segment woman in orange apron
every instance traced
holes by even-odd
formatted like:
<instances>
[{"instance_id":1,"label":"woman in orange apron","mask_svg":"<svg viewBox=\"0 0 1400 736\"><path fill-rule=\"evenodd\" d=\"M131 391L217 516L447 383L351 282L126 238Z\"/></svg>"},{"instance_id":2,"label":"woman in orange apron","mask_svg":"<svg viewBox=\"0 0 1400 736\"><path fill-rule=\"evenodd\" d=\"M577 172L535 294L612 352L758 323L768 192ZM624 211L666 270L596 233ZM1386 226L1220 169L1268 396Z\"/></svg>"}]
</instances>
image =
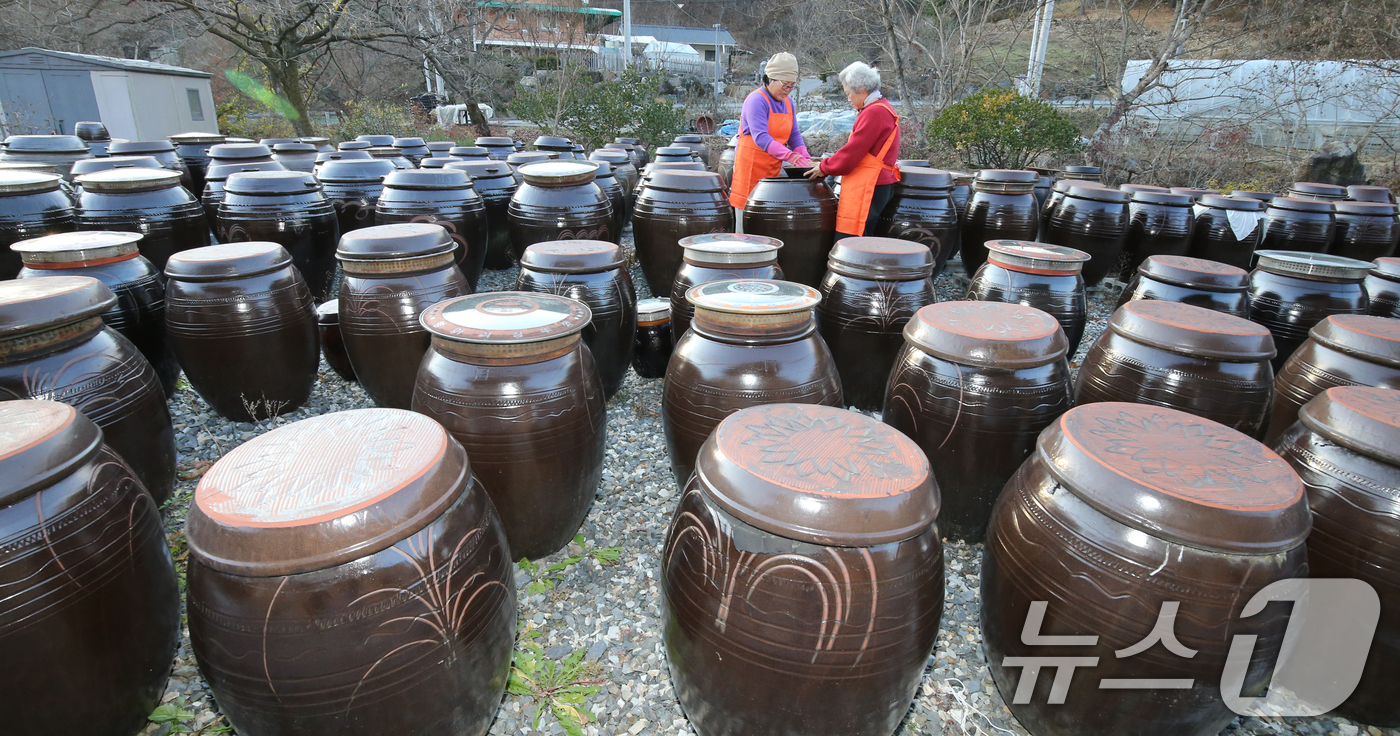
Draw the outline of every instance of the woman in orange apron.
<instances>
[{"instance_id":1,"label":"woman in orange apron","mask_svg":"<svg viewBox=\"0 0 1400 736\"><path fill-rule=\"evenodd\" d=\"M858 113L852 132L846 144L834 154L823 160L808 173L808 177L841 176L841 190L837 215L837 238L872 235L880 214L892 196L892 185L900 179L896 163L900 149L899 117L890 104L881 94L879 72L862 62L854 62L838 74L849 103Z\"/></svg>"},{"instance_id":2,"label":"woman in orange apron","mask_svg":"<svg viewBox=\"0 0 1400 736\"><path fill-rule=\"evenodd\" d=\"M810 166L810 157L795 119L795 107L789 96L799 78L796 58L790 53L777 53L767 62L762 79L764 85L747 96L742 108L729 203L735 208L736 230L743 233L742 218L749 193L761 178L780 175L784 161L796 166Z\"/></svg>"}]
</instances>

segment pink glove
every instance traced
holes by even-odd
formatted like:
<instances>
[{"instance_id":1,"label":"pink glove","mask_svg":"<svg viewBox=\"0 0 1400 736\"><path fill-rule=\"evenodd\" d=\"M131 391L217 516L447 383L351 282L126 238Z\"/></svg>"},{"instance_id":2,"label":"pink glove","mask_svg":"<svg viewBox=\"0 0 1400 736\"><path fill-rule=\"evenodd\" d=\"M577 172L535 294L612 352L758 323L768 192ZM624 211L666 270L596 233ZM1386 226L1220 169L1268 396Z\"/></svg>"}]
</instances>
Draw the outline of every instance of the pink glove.
<instances>
[{"instance_id":1,"label":"pink glove","mask_svg":"<svg viewBox=\"0 0 1400 736\"><path fill-rule=\"evenodd\" d=\"M800 154L806 162L804 165L811 165L812 158L805 144L795 148L794 151Z\"/></svg>"},{"instance_id":2,"label":"pink glove","mask_svg":"<svg viewBox=\"0 0 1400 736\"><path fill-rule=\"evenodd\" d=\"M783 161L788 161L793 152L782 144L773 139L765 148L766 152L772 157Z\"/></svg>"}]
</instances>

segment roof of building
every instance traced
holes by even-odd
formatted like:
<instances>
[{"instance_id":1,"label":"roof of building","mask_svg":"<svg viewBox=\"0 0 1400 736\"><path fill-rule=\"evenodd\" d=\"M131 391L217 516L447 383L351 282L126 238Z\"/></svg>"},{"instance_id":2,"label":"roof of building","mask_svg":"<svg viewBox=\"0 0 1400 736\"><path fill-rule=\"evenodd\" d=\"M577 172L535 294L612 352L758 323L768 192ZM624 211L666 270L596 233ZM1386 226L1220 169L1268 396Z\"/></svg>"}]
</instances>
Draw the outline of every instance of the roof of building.
<instances>
[{"instance_id":1,"label":"roof of building","mask_svg":"<svg viewBox=\"0 0 1400 736\"><path fill-rule=\"evenodd\" d=\"M645 35L654 37L658 40L670 43L711 46L716 45L716 32L714 28L688 27L634 24L632 26L632 32L634 36ZM736 39L726 30L720 29L718 33L718 44L730 46L737 45Z\"/></svg>"},{"instance_id":2,"label":"roof of building","mask_svg":"<svg viewBox=\"0 0 1400 736\"><path fill-rule=\"evenodd\" d=\"M22 49L0 52L0 65L13 66L16 58L38 55L61 59L83 65L147 73L208 78L213 77L210 73L192 69L147 61L76 53L27 47ZM23 66L31 67L35 65L27 63Z\"/></svg>"},{"instance_id":3,"label":"roof of building","mask_svg":"<svg viewBox=\"0 0 1400 736\"><path fill-rule=\"evenodd\" d=\"M510 0L484 0L477 3L478 7L509 9L526 9L539 12L557 12L578 13L586 15L608 16L615 18L622 18L623 12L619 10L586 6L575 6L553 5L545 3L523 2L517 2Z\"/></svg>"}]
</instances>

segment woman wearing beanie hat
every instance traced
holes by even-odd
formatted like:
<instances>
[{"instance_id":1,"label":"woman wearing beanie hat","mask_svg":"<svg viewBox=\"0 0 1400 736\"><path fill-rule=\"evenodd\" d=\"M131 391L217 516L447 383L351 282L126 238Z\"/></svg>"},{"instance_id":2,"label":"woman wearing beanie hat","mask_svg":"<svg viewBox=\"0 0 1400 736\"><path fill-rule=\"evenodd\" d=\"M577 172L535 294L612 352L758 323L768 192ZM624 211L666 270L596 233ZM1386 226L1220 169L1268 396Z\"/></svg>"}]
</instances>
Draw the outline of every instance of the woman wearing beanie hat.
<instances>
[{"instance_id":1,"label":"woman wearing beanie hat","mask_svg":"<svg viewBox=\"0 0 1400 736\"><path fill-rule=\"evenodd\" d=\"M890 104L880 93L880 76L879 71L859 61L846 66L839 75L847 100L858 113L851 133L845 145L810 171L808 177L841 176L841 189L837 215L837 239L872 234L881 212L892 196L892 185L900 180L897 162L900 150L900 134L899 117Z\"/></svg>"},{"instance_id":2,"label":"woman wearing beanie hat","mask_svg":"<svg viewBox=\"0 0 1400 736\"><path fill-rule=\"evenodd\" d=\"M736 227L742 233L742 217L749 193L761 178L781 175L783 161L798 166L810 165L811 160L797 124L794 105L789 96L798 79L797 59L791 53L779 52L768 61L762 78L763 86L747 95L742 108L729 203L736 209Z\"/></svg>"}]
</instances>

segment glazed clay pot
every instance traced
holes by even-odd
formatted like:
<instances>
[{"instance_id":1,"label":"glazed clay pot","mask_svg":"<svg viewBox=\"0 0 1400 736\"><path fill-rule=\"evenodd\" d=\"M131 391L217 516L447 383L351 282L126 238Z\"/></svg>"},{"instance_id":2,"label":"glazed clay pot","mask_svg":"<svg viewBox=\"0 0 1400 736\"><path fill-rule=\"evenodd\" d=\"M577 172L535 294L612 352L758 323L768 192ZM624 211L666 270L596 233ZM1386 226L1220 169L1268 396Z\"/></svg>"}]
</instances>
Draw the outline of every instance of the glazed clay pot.
<instances>
[{"instance_id":1,"label":"glazed clay pot","mask_svg":"<svg viewBox=\"0 0 1400 736\"><path fill-rule=\"evenodd\" d=\"M428 158L444 158L450 156L450 150L458 145L455 141L427 141L424 146L429 150Z\"/></svg>"},{"instance_id":2,"label":"glazed clay pot","mask_svg":"<svg viewBox=\"0 0 1400 736\"><path fill-rule=\"evenodd\" d=\"M463 171L471 177L473 188L481 198L486 214L486 254L483 263L485 269L498 270L510 268L515 263L511 247L508 213L510 202L517 188L517 184L508 165L497 161L450 162L445 169Z\"/></svg>"},{"instance_id":3,"label":"glazed clay pot","mask_svg":"<svg viewBox=\"0 0 1400 736\"><path fill-rule=\"evenodd\" d=\"M550 154L538 151L530 151L510 154L505 160L510 167L517 186L524 182L523 176L520 172L520 168L528 164L545 162L550 160Z\"/></svg>"},{"instance_id":4,"label":"glazed clay pot","mask_svg":"<svg viewBox=\"0 0 1400 736\"><path fill-rule=\"evenodd\" d=\"M667 658L677 695L698 735L757 734L887 736L897 729L915 695L938 632L943 602L943 560L938 525L938 489L923 453L901 434L857 413L829 407L783 404L746 409L724 420L703 447L698 461L700 470L689 482L672 519L662 558L661 585Z\"/></svg>"},{"instance_id":5,"label":"glazed clay pot","mask_svg":"<svg viewBox=\"0 0 1400 736\"><path fill-rule=\"evenodd\" d=\"M1266 328L1242 317L1171 301L1137 300L1118 308L1081 363L1075 386L1075 406L1099 402L1125 402L1173 408L1220 423L1257 439L1264 433L1273 400L1273 371L1268 361L1275 355L1272 336Z\"/></svg>"},{"instance_id":6,"label":"glazed clay pot","mask_svg":"<svg viewBox=\"0 0 1400 736\"><path fill-rule=\"evenodd\" d=\"M947 260L958 248L960 241L957 211L950 197L953 185L952 176L948 172L929 168L911 167L901 169L901 180L894 185L891 199L880 215L875 232L877 236L907 240L921 243L929 248L934 258L933 279L941 273Z\"/></svg>"},{"instance_id":7,"label":"glazed clay pot","mask_svg":"<svg viewBox=\"0 0 1400 736\"><path fill-rule=\"evenodd\" d=\"M1135 273L1145 260L1154 255L1185 256L1190 248L1194 219L1190 199L1187 195L1172 194L1167 191L1134 191L1128 204L1129 222L1128 232L1124 244L1121 276L1126 278Z\"/></svg>"},{"instance_id":8,"label":"glazed clay pot","mask_svg":"<svg viewBox=\"0 0 1400 736\"><path fill-rule=\"evenodd\" d=\"M783 280L783 273L777 262L783 243L773 238L735 233L716 233L689 236L678 241L683 253L683 261L670 288L670 299L673 334L677 342L689 328L694 310L686 295L690 289L701 284L719 280L746 279Z\"/></svg>"},{"instance_id":9,"label":"glazed clay pot","mask_svg":"<svg viewBox=\"0 0 1400 736\"><path fill-rule=\"evenodd\" d=\"M483 269L487 252L488 226L485 204L473 188L470 176L462 170L419 171L395 171L385 177L383 190L375 207L374 220L376 224L415 223L435 224L444 228L457 246L455 254L456 262L474 291Z\"/></svg>"},{"instance_id":10,"label":"glazed clay pot","mask_svg":"<svg viewBox=\"0 0 1400 736\"><path fill-rule=\"evenodd\" d=\"M142 236L136 233L100 231L53 235L21 242L12 246L25 263L18 278L33 278L51 276L86 276L98 279L117 296L117 304L101 315L104 324L128 339L148 361L156 373L166 398L173 394L180 370L166 336L165 325L165 280L149 261L138 253L138 242Z\"/></svg>"},{"instance_id":11,"label":"glazed clay pot","mask_svg":"<svg viewBox=\"0 0 1400 736\"><path fill-rule=\"evenodd\" d=\"M1332 242L1336 224L1334 208L1332 202L1309 199L1294 199L1290 197L1275 197L1269 201L1261 222L1261 239L1258 248L1264 250L1299 251L1317 253L1327 252Z\"/></svg>"},{"instance_id":12,"label":"glazed clay pot","mask_svg":"<svg viewBox=\"0 0 1400 736\"><path fill-rule=\"evenodd\" d=\"M215 145L224 143L226 137L216 134L196 132L171 135L169 140L175 144L176 152L190 175L191 192L197 195L205 189L205 175L210 164L209 150Z\"/></svg>"},{"instance_id":13,"label":"glazed clay pot","mask_svg":"<svg viewBox=\"0 0 1400 736\"><path fill-rule=\"evenodd\" d=\"M608 149L598 149L589 154L589 161L606 162L611 165L614 177L623 193L624 206L621 212L621 221L623 225L630 221L632 208L635 203L640 176L638 169L633 165L632 160L625 151Z\"/></svg>"},{"instance_id":14,"label":"glazed clay pot","mask_svg":"<svg viewBox=\"0 0 1400 736\"><path fill-rule=\"evenodd\" d=\"M372 146L365 150L373 159L389 161L398 169L409 169L416 168L415 164L408 158L401 153L398 149L391 146Z\"/></svg>"},{"instance_id":15,"label":"glazed clay pot","mask_svg":"<svg viewBox=\"0 0 1400 736\"><path fill-rule=\"evenodd\" d=\"M721 154L715 170L719 173L725 184L726 188L732 186L733 171L735 163L738 136L734 136L730 140L725 149Z\"/></svg>"},{"instance_id":16,"label":"glazed clay pot","mask_svg":"<svg viewBox=\"0 0 1400 736\"><path fill-rule=\"evenodd\" d=\"M356 377L339 326L339 299L333 299L322 303L316 307L319 340L321 355L336 374L346 381L355 381Z\"/></svg>"},{"instance_id":17,"label":"glazed clay pot","mask_svg":"<svg viewBox=\"0 0 1400 736\"><path fill-rule=\"evenodd\" d=\"M185 532L189 547L187 607L192 650L221 710L239 733L251 736L371 736L377 734L482 736L496 714L508 677L517 611L509 555L499 521L462 448L433 420L401 410L365 409L321 415L275 429L228 452L205 474L195 492Z\"/></svg>"},{"instance_id":18,"label":"glazed clay pot","mask_svg":"<svg viewBox=\"0 0 1400 736\"><path fill-rule=\"evenodd\" d=\"M1182 256L1153 255L1147 258L1122 292L1116 307L1121 307L1129 301L1147 299L1173 301L1214 310L1241 317L1249 318L1249 274L1242 269L1217 262Z\"/></svg>"},{"instance_id":19,"label":"glazed clay pot","mask_svg":"<svg viewBox=\"0 0 1400 736\"><path fill-rule=\"evenodd\" d=\"M1397 639L1400 629L1400 587L1386 562L1396 557L1400 526L1396 521L1400 494L1400 391L1361 387L1340 387L1327 390L1302 408L1299 419L1278 441L1275 448L1300 476L1306 489L1314 523L1307 541L1310 577L1358 580L1370 586L1380 598L1380 618L1358 686L1334 712L1358 722L1386 728L1400 727L1400 689L1386 664L1400 654Z\"/></svg>"},{"instance_id":20,"label":"glazed clay pot","mask_svg":"<svg viewBox=\"0 0 1400 736\"><path fill-rule=\"evenodd\" d=\"M906 324L923 307L935 302L932 278L934 259L929 248L916 242L874 237L851 237L835 242L828 260L828 269L820 288L821 300L816 309L818 328L834 359L840 376L846 405L865 410L879 410L883 404L887 380L897 354L904 344L902 335Z\"/></svg>"},{"instance_id":21,"label":"glazed clay pot","mask_svg":"<svg viewBox=\"0 0 1400 736\"><path fill-rule=\"evenodd\" d=\"M1376 259L1363 283L1368 295L1369 314L1385 317L1400 317L1400 257L1386 257Z\"/></svg>"},{"instance_id":22,"label":"glazed clay pot","mask_svg":"<svg viewBox=\"0 0 1400 736\"><path fill-rule=\"evenodd\" d=\"M180 594L157 506L120 457L103 442L103 432L80 412L59 402L25 400L0 402L0 478L0 537L7 540L0 552L0 585L8 592L0 606L0 636L4 640L6 666L0 676L0 709L7 733L16 736L130 736L140 731L161 699L180 636Z\"/></svg>"},{"instance_id":23,"label":"glazed clay pot","mask_svg":"<svg viewBox=\"0 0 1400 736\"><path fill-rule=\"evenodd\" d=\"M1397 217L1397 206L1391 203L1355 202L1334 202L1336 225L1332 242L1327 252L1331 254L1363 261L1372 261L1377 258L1391 256L1400 242L1400 221Z\"/></svg>"},{"instance_id":24,"label":"glazed clay pot","mask_svg":"<svg viewBox=\"0 0 1400 736\"><path fill-rule=\"evenodd\" d=\"M698 161L693 151L688 146L674 145L659 147L655 150L654 162L663 163L691 162L700 163L703 169L704 164L703 161Z\"/></svg>"},{"instance_id":25,"label":"glazed clay pot","mask_svg":"<svg viewBox=\"0 0 1400 736\"><path fill-rule=\"evenodd\" d=\"M1129 232L1128 193L1112 188L1071 186L1052 212L1044 228L1042 240L1047 243L1075 248L1089 254L1092 258L1083 266L1083 277L1087 287L1092 287L1104 278L1117 273L1121 254Z\"/></svg>"},{"instance_id":26,"label":"glazed clay pot","mask_svg":"<svg viewBox=\"0 0 1400 736\"><path fill-rule=\"evenodd\" d=\"M512 252L518 260L529 245L540 242L580 239L613 241L613 214L609 199L594 181L596 166L590 162L569 161L532 164L522 167L521 172L524 182L515 192L507 209Z\"/></svg>"},{"instance_id":27,"label":"glazed clay pot","mask_svg":"<svg viewBox=\"0 0 1400 736\"><path fill-rule=\"evenodd\" d=\"M85 230L111 230L137 232L144 235L139 244L141 254L160 270L173 253L210 244L210 228L200 202L180 184L180 174L170 171L134 168L112 170L83 175L75 180L81 188L77 203L79 228Z\"/></svg>"},{"instance_id":28,"label":"glazed clay pot","mask_svg":"<svg viewBox=\"0 0 1400 736\"><path fill-rule=\"evenodd\" d=\"M1207 194L1200 197L1193 210L1196 214L1188 256L1205 260L1211 260L1244 269L1250 269L1261 232L1260 221L1263 215L1264 203L1254 199L1229 197Z\"/></svg>"},{"instance_id":29,"label":"glazed clay pot","mask_svg":"<svg viewBox=\"0 0 1400 736\"><path fill-rule=\"evenodd\" d=\"M181 184L193 194L203 190L196 189L191 175L177 151L175 144L167 139L158 141L113 141L108 149L108 155L115 157L120 156L147 156L155 158L163 168L177 172L181 175Z\"/></svg>"},{"instance_id":30,"label":"glazed clay pot","mask_svg":"<svg viewBox=\"0 0 1400 736\"><path fill-rule=\"evenodd\" d=\"M644 166L651 162L651 157L645 146L643 146L638 138L630 137L616 137L613 143L629 146L629 152L634 152L638 156L640 161L639 166Z\"/></svg>"},{"instance_id":31,"label":"glazed clay pot","mask_svg":"<svg viewBox=\"0 0 1400 736\"><path fill-rule=\"evenodd\" d=\"M106 445L121 456L158 505L170 497L175 481L176 452L171 417L156 373L133 344L103 323L100 316L117 306L117 297L98 280L84 276L57 276L0 282L0 400L43 398L74 406L102 429Z\"/></svg>"},{"instance_id":32,"label":"glazed clay pot","mask_svg":"<svg viewBox=\"0 0 1400 736\"><path fill-rule=\"evenodd\" d=\"M245 164L223 164L211 166L206 172L205 187L200 199L207 221L216 237L219 230L218 211L224 197L224 186L228 177L236 173L260 171L286 171L285 167L275 161L267 161Z\"/></svg>"},{"instance_id":33,"label":"glazed clay pot","mask_svg":"<svg viewBox=\"0 0 1400 736\"><path fill-rule=\"evenodd\" d=\"M1045 229L1051 215L1059 204L1064 198L1070 187L1103 187L1099 183L1088 180L1061 179L1054 182L1046 199L1039 204L1039 237L1043 237Z\"/></svg>"},{"instance_id":34,"label":"glazed clay pot","mask_svg":"<svg viewBox=\"0 0 1400 736\"><path fill-rule=\"evenodd\" d=\"M1037 309L1050 315L1061 325L1069 345L1069 355L1075 355L1085 330L1087 318L1087 299L1081 270L1090 257L1087 253L1068 247L1020 241L1000 240L984 244L989 253L988 261L974 274L965 297L971 301L989 301L1016 304Z\"/></svg>"},{"instance_id":35,"label":"glazed clay pot","mask_svg":"<svg viewBox=\"0 0 1400 736\"><path fill-rule=\"evenodd\" d=\"M710 164L710 156L706 145L702 136L693 134L683 134L675 137L671 146L682 146L690 149L692 152L700 157L702 163L708 167Z\"/></svg>"},{"instance_id":36,"label":"glazed clay pot","mask_svg":"<svg viewBox=\"0 0 1400 736\"><path fill-rule=\"evenodd\" d=\"M428 157L430 152L424 140L420 137L402 137L394 139L392 145L396 149L415 166L424 158Z\"/></svg>"},{"instance_id":37,"label":"glazed clay pot","mask_svg":"<svg viewBox=\"0 0 1400 736\"><path fill-rule=\"evenodd\" d=\"M671 315L671 304L667 299L654 298L637 301L637 327L634 344L632 367L639 377L651 379L664 377L675 343Z\"/></svg>"},{"instance_id":38,"label":"glazed clay pot","mask_svg":"<svg viewBox=\"0 0 1400 736\"><path fill-rule=\"evenodd\" d=\"M331 298L335 265L334 252L340 236L335 211L314 177L306 173L269 171L233 174L225 184L225 195L219 210L219 235L222 242L262 241L279 243L288 251L315 299L323 300Z\"/></svg>"},{"instance_id":39,"label":"glazed clay pot","mask_svg":"<svg viewBox=\"0 0 1400 736\"><path fill-rule=\"evenodd\" d=\"M167 330L171 344L191 386L217 413L235 421L252 422L293 411L308 399L315 381L319 360L316 314L311 294L287 251L276 243L253 241L210 246L176 254L167 265Z\"/></svg>"},{"instance_id":40,"label":"glazed clay pot","mask_svg":"<svg viewBox=\"0 0 1400 736\"><path fill-rule=\"evenodd\" d=\"M477 137L474 142L476 146L487 148L491 159L504 161L506 157L515 152L513 141L508 137Z\"/></svg>"},{"instance_id":41,"label":"glazed clay pot","mask_svg":"<svg viewBox=\"0 0 1400 736\"><path fill-rule=\"evenodd\" d=\"M1067 165L1060 173L1061 179L1072 180L1084 180L1098 182L1101 180L1102 174L1100 167L1084 165Z\"/></svg>"},{"instance_id":42,"label":"glazed clay pot","mask_svg":"<svg viewBox=\"0 0 1400 736\"><path fill-rule=\"evenodd\" d=\"M1313 182L1295 182L1290 188L1287 194L1288 197L1310 199L1321 201L1339 201L1347 198L1347 188L1343 186Z\"/></svg>"},{"instance_id":43,"label":"glazed clay pot","mask_svg":"<svg viewBox=\"0 0 1400 736\"><path fill-rule=\"evenodd\" d=\"M717 174L701 171L655 171L639 192L633 216L633 228L637 258L652 294L670 294L683 258L681 240L690 236L714 233L728 233L734 230L734 215L726 196L722 182Z\"/></svg>"},{"instance_id":44,"label":"glazed clay pot","mask_svg":"<svg viewBox=\"0 0 1400 736\"><path fill-rule=\"evenodd\" d=\"M299 143L308 144L312 145L318 153L333 152L336 148L330 144L330 139L326 137L312 136L304 136L297 139Z\"/></svg>"},{"instance_id":45,"label":"glazed clay pot","mask_svg":"<svg viewBox=\"0 0 1400 736\"><path fill-rule=\"evenodd\" d=\"M356 141L366 143L370 147L392 147L395 136L384 134L363 134L356 137Z\"/></svg>"},{"instance_id":46,"label":"glazed clay pot","mask_svg":"<svg viewBox=\"0 0 1400 736\"><path fill-rule=\"evenodd\" d=\"M72 202L60 188L61 179L57 175L23 171L0 171L0 280L14 279L22 267L20 256L10 250L10 245L23 240L77 230L77 215Z\"/></svg>"},{"instance_id":47,"label":"glazed clay pot","mask_svg":"<svg viewBox=\"0 0 1400 736\"><path fill-rule=\"evenodd\" d=\"M620 242L622 230L626 226L628 210L628 197L622 185L615 176L611 163L604 161L592 161L596 168L594 181L609 200L613 216L611 242L616 243Z\"/></svg>"},{"instance_id":48,"label":"glazed clay pot","mask_svg":"<svg viewBox=\"0 0 1400 736\"><path fill-rule=\"evenodd\" d=\"M380 159L353 159L325 162L316 173L316 179L320 181L326 198L335 209L340 235L376 224L375 209L383 190L385 177L397 170L391 162Z\"/></svg>"},{"instance_id":49,"label":"glazed clay pot","mask_svg":"<svg viewBox=\"0 0 1400 736\"><path fill-rule=\"evenodd\" d=\"M1386 187L1370 185L1351 185L1346 187L1348 200L1361 202L1396 203L1395 195Z\"/></svg>"},{"instance_id":50,"label":"glazed clay pot","mask_svg":"<svg viewBox=\"0 0 1400 736\"><path fill-rule=\"evenodd\" d=\"M1039 177L1032 171L987 169L979 172L974 182L974 191L961 222L961 247L963 266L966 274L970 279L987 259L986 242L993 240L1034 240L1039 228L1039 219L1033 189Z\"/></svg>"},{"instance_id":51,"label":"glazed clay pot","mask_svg":"<svg viewBox=\"0 0 1400 736\"><path fill-rule=\"evenodd\" d=\"M411 405L415 379L431 339L418 320L424 309L444 300L472 293L472 289L455 263L456 244L442 226L417 223L377 226L354 231L341 239L337 255L345 275L339 290L340 330L357 379L377 406L404 409Z\"/></svg>"},{"instance_id":52,"label":"glazed clay pot","mask_svg":"<svg viewBox=\"0 0 1400 736\"><path fill-rule=\"evenodd\" d=\"M972 186L974 177L972 173L951 171L954 180L954 184L950 197L959 215L960 228L965 221L967 205L971 198L973 190Z\"/></svg>"},{"instance_id":53,"label":"glazed clay pot","mask_svg":"<svg viewBox=\"0 0 1400 736\"><path fill-rule=\"evenodd\" d=\"M787 280L813 287L818 287L825 271L826 259L835 239L837 201L825 183L804 178L770 177L759 180L750 193L743 213L743 229L745 233L778 239L786 246L779 252L779 263Z\"/></svg>"},{"instance_id":54,"label":"glazed clay pot","mask_svg":"<svg viewBox=\"0 0 1400 736\"><path fill-rule=\"evenodd\" d=\"M536 150L548 153L554 153L559 154L558 158L568 160L573 160L573 143L569 139L555 136L540 136L535 139L533 144Z\"/></svg>"},{"instance_id":55,"label":"glazed clay pot","mask_svg":"<svg viewBox=\"0 0 1400 736\"><path fill-rule=\"evenodd\" d=\"M625 254L614 244L603 241L569 240L534 244L525 250L515 288L522 292L551 294L576 300L590 307L591 320L580 336L593 355L604 388L605 398L609 399L618 391L632 361L637 323L635 288L627 271Z\"/></svg>"},{"instance_id":56,"label":"glazed clay pot","mask_svg":"<svg viewBox=\"0 0 1400 736\"><path fill-rule=\"evenodd\" d=\"M1260 443L1219 424L1175 410L1135 404L1102 403L1073 408L1039 436L1036 452L1008 483L993 512L981 570L981 623L991 674L1013 715L1036 736L1095 736L1126 733L1214 736L1236 717L1220 696L1227 655L1235 636L1257 636L1240 676L1244 692L1257 692L1266 683L1288 623L1288 607L1275 607L1246 618L1240 614L1255 594L1276 581L1308 575L1305 541L1311 524L1302 485L1288 464ZM1034 639L1038 632L1087 638L1064 641L1064 652L1096 664L1078 671L1057 696L1049 696L1049 672L1033 673L1005 657L1045 656L1047 648ZM1113 680L1141 683L1142 677L1185 681L1166 698L1160 689L1127 689L1105 694L1102 686ZM1195 652L1189 659L1162 647L1140 653L1139 642L1150 641L1161 616L1170 623L1175 649ZM1032 697L1013 698L1017 688L1039 673Z\"/></svg>"},{"instance_id":57,"label":"glazed clay pot","mask_svg":"<svg viewBox=\"0 0 1400 736\"><path fill-rule=\"evenodd\" d=\"M283 164L287 170L298 171L312 173L319 153L315 145L302 143L286 143L273 146L273 160Z\"/></svg>"},{"instance_id":58,"label":"glazed clay pot","mask_svg":"<svg viewBox=\"0 0 1400 736\"><path fill-rule=\"evenodd\" d=\"M1389 318L1353 315L1338 315L1327 318L1312 329L1309 338L1277 373L1274 386L1274 401L1265 442L1272 444L1294 423L1302 406L1330 388L1347 385L1400 389L1400 324Z\"/></svg>"},{"instance_id":59,"label":"glazed clay pot","mask_svg":"<svg viewBox=\"0 0 1400 736\"><path fill-rule=\"evenodd\" d=\"M1250 275L1250 319L1268 328L1273 334L1278 353L1272 362L1276 371L1307 338L1309 330L1331 314L1367 314L1368 300L1362 283L1369 271L1369 264L1329 255L1275 251L1258 251L1258 266Z\"/></svg>"},{"instance_id":60,"label":"glazed clay pot","mask_svg":"<svg viewBox=\"0 0 1400 736\"><path fill-rule=\"evenodd\" d=\"M439 421L466 449L479 479L501 516L513 558L542 558L566 546L583 523L601 480L606 438L606 411L602 385L591 352L578 336L591 319L587 305L551 295L497 292L450 299L425 310L420 321L432 334L432 344L419 370L412 409Z\"/></svg>"},{"instance_id":61,"label":"glazed clay pot","mask_svg":"<svg viewBox=\"0 0 1400 736\"><path fill-rule=\"evenodd\" d=\"M1006 303L955 301L924 307L905 328L905 343L890 373L882 420L911 438L928 456L943 493L940 529L950 538L975 542L984 538L989 517L1000 489L1034 448L1037 435L1071 406L1071 388L1067 342L1058 322L1040 310Z\"/></svg>"},{"instance_id":62,"label":"glazed clay pot","mask_svg":"<svg viewBox=\"0 0 1400 736\"><path fill-rule=\"evenodd\" d=\"M673 475L678 487L686 487L702 445L723 419L744 408L766 404L791 403L844 406L839 373L829 350L817 330L812 311L821 297L817 290L790 282L762 280L727 280L706 283L691 289L686 296L697 309L689 330L679 339L667 369L662 402L662 422Z\"/></svg>"},{"instance_id":63,"label":"glazed clay pot","mask_svg":"<svg viewBox=\"0 0 1400 736\"><path fill-rule=\"evenodd\" d=\"M253 143L223 143L212 146L208 149L209 167L225 165L272 162L270 146Z\"/></svg>"},{"instance_id":64,"label":"glazed clay pot","mask_svg":"<svg viewBox=\"0 0 1400 736\"><path fill-rule=\"evenodd\" d=\"M39 163L54 167L55 172L67 180L71 180L70 170L74 162L91 156L90 150L86 143L76 136L60 135L12 135L5 138L3 147L0 151L0 162L27 163Z\"/></svg>"},{"instance_id":65,"label":"glazed clay pot","mask_svg":"<svg viewBox=\"0 0 1400 736\"><path fill-rule=\"evenodd\" d=\"M74 163L72 171L75 177L96 172L122 168L141 168L161 170L166 168L153 156L127 156L107 157L84 159Z\"/></svg>"}]
</instances>

